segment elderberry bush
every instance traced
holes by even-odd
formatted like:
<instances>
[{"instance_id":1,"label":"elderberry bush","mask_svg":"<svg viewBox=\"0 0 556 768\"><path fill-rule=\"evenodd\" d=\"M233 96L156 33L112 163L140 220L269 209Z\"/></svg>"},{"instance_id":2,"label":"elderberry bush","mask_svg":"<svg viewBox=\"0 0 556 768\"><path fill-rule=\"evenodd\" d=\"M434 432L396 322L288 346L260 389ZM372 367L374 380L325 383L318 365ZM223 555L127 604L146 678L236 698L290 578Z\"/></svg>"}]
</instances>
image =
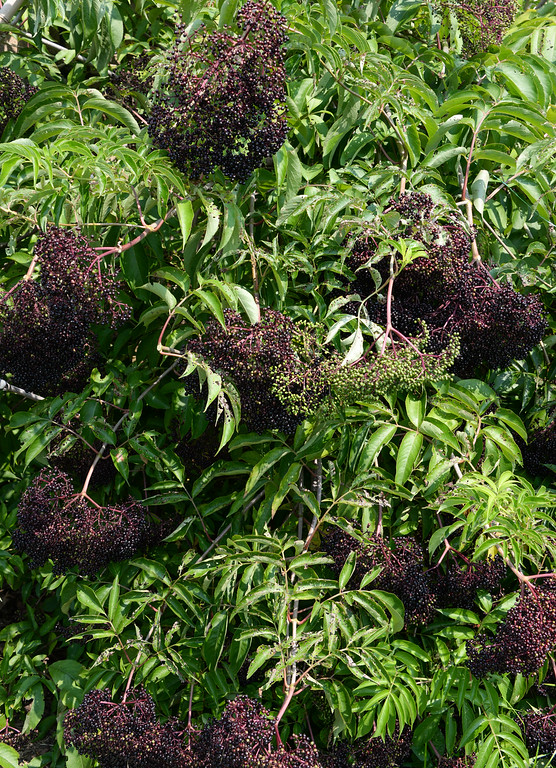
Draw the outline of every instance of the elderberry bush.
<instances>
[{"instance_id":1,"label":"elderberry bush","mask_svg":"<svg viewBox=\"0 0 556 768\"><path fill-rule=\"evenodd\" d=\"M285 117L285 76L283 47L286 40L286 19L266 0L249 0L238 11L236 22L238 31L234 33L228 28L210 33L200 31L192 38L185 34L180 35L169 54L165 82L155 91L147 128L156 146L167 150L173 163L190 178L197 179L218 167L230 178L243 181L284 143L288 130Z\"/></svg>"},{"instance_id":2,"label":"elderberry bush","mask_svg":"<svg viewBox=\"0 0 556 768\"><path fill-rule=\"evenodd\" d=\"M237 389L241 399L242 417L250 429L260 433L268 429L277 429L291 434L303 419L317 409L324 395L326 387L317 352L311 348L305 358L303 340L307 334L303 329L299 332L291 319L277 311L266 309L263 314L260 322L252 326L246 324L239 314L229 310L225 310L226 329L214 320L208 321L205 333L198 338L189 341L187 349L207 361L211 367L229 377Z\"/></svg>"},{"instance_id":3,"label":"elderberry bush","mask_svg":"<svg viewBox=\"0 0 556 768\"><path fill-rule=\"evenodd\" d=\"M101 507L87 498L75 492L69 476L58 470L43 470L25 491L19 503L17 515L17 526L12 535L14 548L30 556L31 567L40 567L49 559L53 561L55 573L63 573L75 567L83 575L92 576L108 563L127 559L157 540L156 528L147 519L146 509L134 499L116 506Z\"/></svg>"},{"instance_id":4,"label":"elderberry bush","mask_svg":"<svg viewBox=\"0 0 556 768\"><path fill-rule=\"evenodd\" d=\"M495 281L484 264L470 261L471 238L454 215L449 214L445 222L441 222L430 197L422 193L411 193L390 201L391 207L400 217L396 237L410 238L422 243L427 255L417 257L394 276L391 322L397 332L410 337L426 326L427 332L424 348L428 353L438 355L444 350L455 350L454 337L458 340L457 352L451 362L453 372L459 376L469 377L481 368L499 368L507 366L511 361L521 359L541 341L547 327L543 305L536 295L520 295L512 286ZM373 267L385 285L391 278L391 257L376 258L378 244L376 236L368 231L354 241L347 264L356 274L356 279L349 284L348 290L360 294L363 299L377 291L370 271L360 268L374 259ZM386 322L387 306L377 300L370 300L366 305L372 320L383 326Z\"/></svg>"},{"instance_id":5,"label":"elderberry bush","mask_svg":"<svg viewBox=\"0 0 556 768\"><path fill-rule=\"evenodd\" d=\"M108 690L94 690L84 696L81 705L67 713L64 720L64 737L66 744L73 746L80 754L97 760L100 768L191 768L195 766L189 745L183 737L184 727L173 719L161 725L157 718L153 699L141 688L128 690L126 699L118 703L113 701Z\"/></svg>"},{"instance_id":6,"label":"elderberry bush","mask_svg":"<svg viewBox=\"0 0 556 768\"><path fill-rule=\"evenodd\" d=\"M496 634L492 639L482 633L467 642L468 661L467 665L474 676L481 677L492 672L507 672L528 675L538 671L556 645L556 585L551 583L543 587L525 588L514 607L509 610L505 620L498 628Z\"/></svg>"},{"instance_id":7,"label":"elderberry bush","mask_svg":"<svg viewBox=\"0 0 556 768\"><path fill-rule=\"evenodd\" d=\"M9 121L16 119L29 99L37 93L37 88L30 85L12 70L8 67L0 67L0 135L2 134Z\"/></svg>"},{"instance_id":8,"label":"elderberry bush","mask_svg":"<svg viewBox=\"0 0 556 768\"><path fill-rule=\"evenodd\" d=\"M22 389L46 396L82 388L94 366L100 362L100 357L95 326L117 327L130 317L130 308L118 301L116 297L120 287L112 275L102 274L97 255L85 238L73 232L52 227L37 239L34 252L40 271L39 279L24 279L14 288L0 297L0 374Z\"/></svg>"}]
</instances>

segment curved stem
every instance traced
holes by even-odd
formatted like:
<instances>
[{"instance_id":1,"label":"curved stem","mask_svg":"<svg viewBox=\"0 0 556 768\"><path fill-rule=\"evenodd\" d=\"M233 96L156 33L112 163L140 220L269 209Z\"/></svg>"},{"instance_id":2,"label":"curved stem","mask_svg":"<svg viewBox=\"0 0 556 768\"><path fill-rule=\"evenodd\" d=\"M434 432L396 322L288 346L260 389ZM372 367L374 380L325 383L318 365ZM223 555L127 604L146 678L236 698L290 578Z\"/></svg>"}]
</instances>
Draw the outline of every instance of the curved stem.
<instances>
[{"instance_id":1,"label":"curved stem","mask_svg":"<svg viewBox=\"0 0 556 768\"><path fill-rule=\"evenodd\" d=\"M92 476L97 465L106 450L108 443L104 442L101 446L90 467L84 482L80 495L85 497ZM137 402L142 401L152 389L156 387L177 365L179 361L176 360L164 371L157 378L148 388L141 393L137 399ZM113 427L111 431L115 432L119 429L130 413L126 412Z\"/></svg>"}]
</instances>

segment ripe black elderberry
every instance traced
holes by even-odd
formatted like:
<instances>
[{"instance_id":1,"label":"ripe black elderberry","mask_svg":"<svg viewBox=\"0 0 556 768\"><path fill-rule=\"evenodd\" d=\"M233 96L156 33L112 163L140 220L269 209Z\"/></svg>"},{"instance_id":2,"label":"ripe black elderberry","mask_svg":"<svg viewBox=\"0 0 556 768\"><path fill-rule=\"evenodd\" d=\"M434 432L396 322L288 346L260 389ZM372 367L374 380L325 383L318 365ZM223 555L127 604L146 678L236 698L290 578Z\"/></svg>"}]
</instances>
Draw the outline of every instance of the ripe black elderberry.
<instances>
[{"instance_id":1,"label":"ripe black elderberry","mask_svg":"<svg viewBox=\"0 0 556 768\"><path fill-rule=\"evenodd\" d=\"M80 390L99 358L97 337L93 326L106 325L115 328L129 317L130 309L115 299L120 285L109 275L102 275L96 254L86 239L72 232L52 228L38 239L34 252L41 272L38 280L24 279L13 289L0 298L0 376L9 375L16 386L43 395L53 395L73 389Z\"/></svg>"},{"instance_id":2,"label":"ripe black elderberry","mask_svg":"<svg viewBox=\"0 0 556 768\"><path fill-rule=\"evenodd\" d=\"M506 574L506 565L501 555L497 555L484 561L470 563L463 566L459 563L451 562L448 567L446 573L438 576L435 589L439 608L457 607L472 610L479 588L494 593L500 586L502 580Z\"/></svg>"},{"instance_id":3,"label":"ripe black elderberry","mask_svg":"<svg viewBox=\"0 0 556 768\"><path fill-rule=\"evenodd\" d=\"M57 470L43 470L23 494L18 508L17 526L12 535L13 543L16 549L29 555L32 567L39 567L49 559L53 561L55 572L62 573L76 566L83 575L92 575L110 562L129 558L156 538L153 527L147 519L145 507L133 500L115 507L101 507L87 498L75 493L68 475Z\"/></svg>"},{"instance_id":4,"label":"ripe black elderberry","mask_svg":"<svg viewBox=\"0 0 556 768\"><path fill-rule=\"evenodd\" d=\"M209 34L200 32L192 38L185 35L177 40L169 55L166 81L155 94L149 120L149 133L156 145L168 151L171 159L181 171L191 178L197 179L219 167L228 177L241 181L247 179L266 157L273 155L283 144L287 135L285 115L285 76L283 48L285 40L286 19L274 9L268 0L249 0L238 11L236 23L239 32L234 33L227 29Z\"/></svg>"},{"instance_id":5,"label":"ripe black elderberry","mask_svg":"<svg viewBox=\"0 0 556 768\"><path fill-rule=\"evenodd\" d=\"M73 746L80 754L97 760L101 768L195 768L190 747L183 739L184 728L175 719L162 724L157 720L153 699L141 688L129 691L126 700L119 703L113 702L109 690L94 690L85 695L81 705L67 713L64 720L64 738L67 744Z\"/></svg>"},{"instance_id":6,"label":"ripe black elderberry","mask_svg":"<svg viewBox=\"0 0 556 768\"><path fill-rule=\"evenodd\" d=\"M475 764L475 758L474 754L469 756L459 757L440 757L438 763L438 768L472 768Z\"/></svg>"},{"instance_id":7,"label":"ripe black elderberry","mask_svg":"<svg viewBox=\"0 0 556 768\"><path fill-rule=\"evenodd\" d=\"M456 335L459 342L459 349L453 364L453 372L461 376L471 376L478 367L497 368L505 366L514 359L522 359L541 339L547 328L543 307L537 295L520 295L509 285L497 284L483 264L475 264L469 261L471 238L454 216L449 215L444 223L439 223L430 197L420 192L401 196L397 201L391 201L392 208L400 214L399 231L394 236L414 239L422 243L427 255L417 257L395 276L391 309L392 326L407 337L419 332L424 322L427 329L426 351L435 354L447 349ZM353 270L363 265L375 255L378 244L376 237L369 231L354 241L348 265ZM359 269L355 282L349 283L349 290L360 294L364 299L376 290L369 271ZM384 326L386 320L386 305L377 301L368 301L366 305L372 320ZM372 265L386 284L391 275L391 257L384 257Z\"/></svg>"},{"instance_id":8,"label":"ripe black elderberry","mask_svg":"<svg viewBox=\"0 0 556 768\"><path fill-rule=\"evenodd\" d=\"M268 711L257 701L244 696L239 696L234 700L228 703L221 717L206 725L200 733L195 746L196 759L195 768L265 768L270 751L274 733L274 727Z\"/></svg>"},{"instance_id":9,"label":"ripe black elderberry","mask_svg":"<svg viewBox=\"0 0 556 768\"><path fill-rule=\"evenodd\" d=\"M556 714L550 710L532 710L520 716L520 725L527 748L531 756L540 755L553 755L556 750Z\"/></svg>"},{"instance_id":10,"label":"ripe black elderberry","mask_svg":"<svg viewBox=\"0 0 556 768\"><path fill-rule=\"evenodd\" d=\"M22 110L25 104L31 97L37 93L37 88L28 84L17 74L7 67L0 67L0 135L2 134L6 126L10 120L15 120Z\"/></svg>"},{"instance_id":11,"label":"ripe black elderberry","mask_svg":"<svg viewBox=\"0 0 556 768\"><path fill-rule=\"evenodd\" d=\"M289 748L282 745L275 751L271 753L264 763L264 768L324 768L319 752L314 743L305 736L294 736L292 738L294 744L293 748Z\"/></svg>"},{"instance_id":12,"label":"ripe black elderberry","mask_svg":"<svg viewBox=\"0 0 556 768\"><path fill-rule=\"evenodd\" d=\"M529 675L539 670L556 644L556 585L551 583L543 587L526 588L516 604L508 613L505 620L498 628L494 638L488 638L484 635L480 635L467 642L468 666L474 676L481 677L491 672L508 672Z\"/></svg>"}]
</instances>

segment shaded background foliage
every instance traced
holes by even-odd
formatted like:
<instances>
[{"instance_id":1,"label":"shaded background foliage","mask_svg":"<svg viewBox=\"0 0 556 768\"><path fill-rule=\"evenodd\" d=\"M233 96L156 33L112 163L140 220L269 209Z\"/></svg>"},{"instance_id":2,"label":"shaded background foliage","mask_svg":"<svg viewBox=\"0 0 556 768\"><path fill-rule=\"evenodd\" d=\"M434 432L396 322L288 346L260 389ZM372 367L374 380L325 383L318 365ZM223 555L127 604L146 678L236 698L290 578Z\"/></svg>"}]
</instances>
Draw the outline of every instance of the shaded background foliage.
<instances>
[{"instance_id":1,"label":"shaded background foliage","mask_svg":"<svg viewBox=\"0 0 556 768\"><path fill-rule=\"evenodd\" d=\"M221 734L233 718L255 752L272 737L272 765L536 766L556 745L553 720L555 624L552 573L556 556L554 382L556 31L554 3L530 4L313 1L276 3L288 32L283 54L248 37L238 2L34 0L3 31L10 39L0 57L0 237L2 248L1 368L4 379L21 388L10 354L26 364L34 327L49 334L50 357L64 369L69 316L85 323L70 352L86 362L80 383L35 391L44 401L2 391L1 593L0 764L43 766L93 767L92 756L124 760L115 722L135 739L124 759L145 760L145 742L181 765L223 760L232 748ZM156 109L209 157L191 172L191 157L178 170L172 161L183 135L152 143ZM222 138L231 129L240 160L219 168L199 128L219 119ZM252 60L261 97L268 74L285 106L259 103L252 114L240 76ZM203 101L213 55L225 57L241 46L223 103L217 88ZM66 257L64 279L50 287L36 256L43 248ZM108 309L122 306L117 333L89 306L94 284L102 285ZM136 540L119 539L109 565L99 559L98 536L119 528ZM77 232L89 242L91 270L59 246ZM56 320L59 291L70 297L78 263L83 298ZM85 725L101 699L105 720L88 743ZM14 301L26 300L26 325L14 326ZM275 107L273 131L264 133L269 108ZM190 79L172 95L172 77ZM181 67L191 44L197 58ZM167 116L178 103L181 123Z\"/></svg>"}]
</instances>

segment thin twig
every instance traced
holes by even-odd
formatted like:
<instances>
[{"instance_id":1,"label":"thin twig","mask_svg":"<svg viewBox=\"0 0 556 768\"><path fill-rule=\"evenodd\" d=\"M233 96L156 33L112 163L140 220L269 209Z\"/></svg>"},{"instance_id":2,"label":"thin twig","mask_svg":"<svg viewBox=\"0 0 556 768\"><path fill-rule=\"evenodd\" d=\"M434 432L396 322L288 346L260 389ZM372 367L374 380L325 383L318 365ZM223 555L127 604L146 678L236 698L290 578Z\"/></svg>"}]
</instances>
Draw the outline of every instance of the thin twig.
<instances>
[{"instance_id":1,"label":"thin twig","mask_svg":"<svg viewBox=\"0 0 556 768\"><path fill-rule=\"evenodd\" d=\"M80 495L85 496L88 488L91 478L98 463L102 457L109 443L104 442L101 446L90 467L87 475ZM142 401L152 389L156 387L177 365L179 361L176 360L164 371L157 378L148 388L141 393L137 399L137 402ZM113 433L117 431L128 416L130 411L127 411L119 420L112 429Z\"/></svg>"},{"instance_id":2,"label":"thin twig","mask_svg":"<svg viewBox=\"0 0 556 768\"><path fill-rule=\"evenodd\" d=\"M36 401L41 401L45 399L45 398L39 395L32 393L13 385L9 383L3 379L0 379L0 391L5 390L12 393L17 394L29 399Z\"/></svg>"}]
</instances>

